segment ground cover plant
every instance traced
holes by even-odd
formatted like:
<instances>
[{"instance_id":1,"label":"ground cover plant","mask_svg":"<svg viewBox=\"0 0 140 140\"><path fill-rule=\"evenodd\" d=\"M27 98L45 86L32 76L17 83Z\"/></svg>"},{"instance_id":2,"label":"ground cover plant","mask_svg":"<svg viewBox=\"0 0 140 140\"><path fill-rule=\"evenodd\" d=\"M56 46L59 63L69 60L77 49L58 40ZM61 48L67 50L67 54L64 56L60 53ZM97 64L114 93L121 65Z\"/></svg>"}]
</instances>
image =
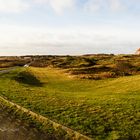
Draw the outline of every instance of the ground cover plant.
<instances>
[{"instance_id":1,"label":"ground cover plant","mask_svg":"<svg viewBox=\"0 0 140 140\"><path fill-rule=\"evenodd\" d=\"M14 79L19 82L22 83L32 86L41 86L44 84L38 79L39 78L35 76L37 75L35 75L30 71L29 71L25 70L27 71L22 71L18 73L19 74L15 76Z\"/></svg>"},{"instance_id":2,"label":"ground cover plant","mask_svg":"<svg viewBox=\"0 0 140 140\"><path fill-rule=\"evenodd\" d=\"M70 74L74 76L78 77L82 79L90 79L97 80L109 78L115 78L123 76L135 75L140 74L140 56L138 55L122 55L104 54L93 54L93 55L73 56L53 56L49 55L43 56L32 56L12 57L0 57L0 68L15 66L23 66L26 64L36 67L51 67L64 69Z\"/></svg>"},{"instance_id":3,"label":"ground cover plant","mask_svg":"<svg viewBox=\"0 0 140 140\"><path fill-rule=\"evenodd\" d=\"M0 57L0 68L5 68L17 66L22 66L29 62L29 59L24 59L21 57L14 57L10 56L12 57Z\"/></svg>"},{"instance_id":4,"label":"ground cover plant","mask_svg":"<svg viewBox=\"0 0 140 140\"><path fill-rule=\"evenodd\" d=\"M47 68L32 68L20 68L8 74L0 75L0 95L26 108L30 109L35 112L47 117L61 124L65 125L86 135L95 139L104 140L139 140L140 138L140 88L138 85L140 81L140 75L122 77L118 78L98 80L81 79L73 77L69 74L65 73L65 69ZM43 86L31 86L28 84L19 82L13 78L20 76L19 73L24 71L29 71L33 73L43 84Z\"/></svg>"}]
</instances>

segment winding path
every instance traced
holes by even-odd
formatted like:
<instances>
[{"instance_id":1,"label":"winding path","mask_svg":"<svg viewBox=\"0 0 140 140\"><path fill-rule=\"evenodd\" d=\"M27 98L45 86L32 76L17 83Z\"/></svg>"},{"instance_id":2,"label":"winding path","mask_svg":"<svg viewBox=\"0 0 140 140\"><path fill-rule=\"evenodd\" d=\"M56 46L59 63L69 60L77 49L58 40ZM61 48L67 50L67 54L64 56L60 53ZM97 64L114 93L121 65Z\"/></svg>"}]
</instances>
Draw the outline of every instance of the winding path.
<instances>
[{"instance_id":1,"label":"winding path","mask_svg":"<svg viewBox=\"0 0 140 140\"><path fill-rule=\"evenodd\" d=\"M11 67L13 68L9 68L2 70L0 70L0 74L8 73L13 70L17 69L17 67Z\"/></svg>"},{"instance_id":2,"label":"winding path","mask_svg":"<svg viewBox=\"0 0 140 140\"><path fill-rule=\"evenodd\" d=\"M54 140L57 138L54 136L49 136L49 134L38 131L35 126L30 126L24 121L17 119L13 116L8 113L8 111L4 109L0 101L0 140ZM71 129L55 122L47 118L37 114L31 111L7 100L0 96L0 99L6 103L11 104L9 105L14 106L24 112L29 114L33 117L37 118L41 122L42 122L50 123L54 129L55 130L59 132L60 130L64 133L65 131L65 134L66 138L70 137L74 140L90 140L92 139L79 133L78 132ZM15 67L4 70L2 70L1 69L0 74L8 73L11 71L16 69L18 67Z\"/></svg>"},{"instance_id":3,"label":"winding path","mask_svg":"<svg viewBox=\"0 0 140 140\"><path fill-rule=\"evenodd\" d=\"M1 104L0 105L0 140L48 140L47 136L43 132L39 132L35 127L27 125L26 123L20 120L15 119L14 116L9 115L5 109L4 110ZM3 74L8 73L13 70L17 69L17 67L11 67L13 68L3 69L5 70L0 70L0 74Z\"/></svg>"},{"instance_id":4,"label":"winding path","mask_svg":"<svg viewBox=\"0 0 140 140\"><path fill-rule=\"evenodd\" d=\"M12 116L10 116L5 110L4 111L0 105L0 140L48 140L47 136L42 132L39 132L35 127L27 125L24 121L21 121L16 119Z\"/></svg>"}]
</instances>

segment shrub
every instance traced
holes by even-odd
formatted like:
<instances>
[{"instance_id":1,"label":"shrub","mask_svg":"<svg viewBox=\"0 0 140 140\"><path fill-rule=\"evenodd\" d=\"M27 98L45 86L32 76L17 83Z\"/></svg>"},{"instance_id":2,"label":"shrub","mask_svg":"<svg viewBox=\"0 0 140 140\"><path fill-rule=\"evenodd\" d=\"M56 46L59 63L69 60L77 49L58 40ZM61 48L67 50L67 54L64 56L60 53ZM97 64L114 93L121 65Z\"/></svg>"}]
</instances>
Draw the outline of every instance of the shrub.
<instances>
[{"instance_id":1,"label":"shrub","mask_svg":"<svg viewBox=\"0 0 140 140\"><path fill-rule=\"evenodd\" d=\"M92 66L96 64L96 59L92 58L88 57L90 58L84 58L87 63L88 63L87 66Z\"/></svg>"},{"instance_id":2,"label":"shrub","mask_svg":"<svg viewBox=\"0 0 140 140\"><path fill-rule=\"evenodd\" d=\"M19 82L22 83L34 86L41 86L44 84L42 83L41 82L35 75L28 71L21 71L23 72L17 73L19 74L15 76L14 79Z\"/></svg>"},{"instance_id":3,"label":"shrub","mask_svg":"<svg viewBox=\"0 0 140 140\"><path fill-rule=\"evenodd\" d=\"M123 76L131 75L133 66L131 65L132 64L127 61L118 61L116 64L115 70L118 75Z\"/></svg>"}]
</instances>

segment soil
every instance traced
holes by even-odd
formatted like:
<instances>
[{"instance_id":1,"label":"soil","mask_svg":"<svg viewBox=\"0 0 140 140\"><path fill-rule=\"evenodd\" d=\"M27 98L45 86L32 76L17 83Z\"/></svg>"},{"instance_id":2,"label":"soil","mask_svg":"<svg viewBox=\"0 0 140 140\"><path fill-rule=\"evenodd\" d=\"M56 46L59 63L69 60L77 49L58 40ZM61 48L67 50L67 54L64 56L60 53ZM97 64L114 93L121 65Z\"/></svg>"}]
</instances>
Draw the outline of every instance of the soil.
<instances>
[{"instance_id":1,"label":"soil","mask_svg":"<svg viewBox=\"0 0 140 140\"><path fill-rule=\"evenodd\" d=\"M0 106L0 140L50 140L50 139L47 134L46 134L43 132L41 132L36 128L27 124L27 123L15 118L14 116L10 115Z\"/></svg>"}]
</instances>

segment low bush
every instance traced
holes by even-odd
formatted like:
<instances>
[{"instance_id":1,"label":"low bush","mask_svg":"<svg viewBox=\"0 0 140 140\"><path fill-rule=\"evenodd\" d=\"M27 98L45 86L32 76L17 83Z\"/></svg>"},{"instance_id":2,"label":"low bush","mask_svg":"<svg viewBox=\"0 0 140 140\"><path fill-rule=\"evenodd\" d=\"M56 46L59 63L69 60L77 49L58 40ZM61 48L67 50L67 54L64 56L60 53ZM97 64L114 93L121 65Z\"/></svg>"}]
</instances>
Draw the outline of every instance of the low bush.
<instances>
[{"instance_id":1,"label":"low bush","mask_svg":"<svg viewBox=\"0 0 140 140\"><path fill-rule=\"evenodd\" d=\"M127 76L132 74L132 71L133 67L130 62L126 61L118 61L116 64L116 69L115 67L116 73L120 76Z\"/></svg>"},{"instance_id":2,"label":"low bush","mask_svg":"<svg viewBox=\"0 0 140 140\"><path fill-rule=\"evenodd\" d=\"M23 72L17 73L19 74L15 76L14 79L19 82L22 83L27 84L33 86L41 86L44 84L36 77L38 76L36 76L32 73L29 71L21 71Z\"/></svg>"}]
</instances>

